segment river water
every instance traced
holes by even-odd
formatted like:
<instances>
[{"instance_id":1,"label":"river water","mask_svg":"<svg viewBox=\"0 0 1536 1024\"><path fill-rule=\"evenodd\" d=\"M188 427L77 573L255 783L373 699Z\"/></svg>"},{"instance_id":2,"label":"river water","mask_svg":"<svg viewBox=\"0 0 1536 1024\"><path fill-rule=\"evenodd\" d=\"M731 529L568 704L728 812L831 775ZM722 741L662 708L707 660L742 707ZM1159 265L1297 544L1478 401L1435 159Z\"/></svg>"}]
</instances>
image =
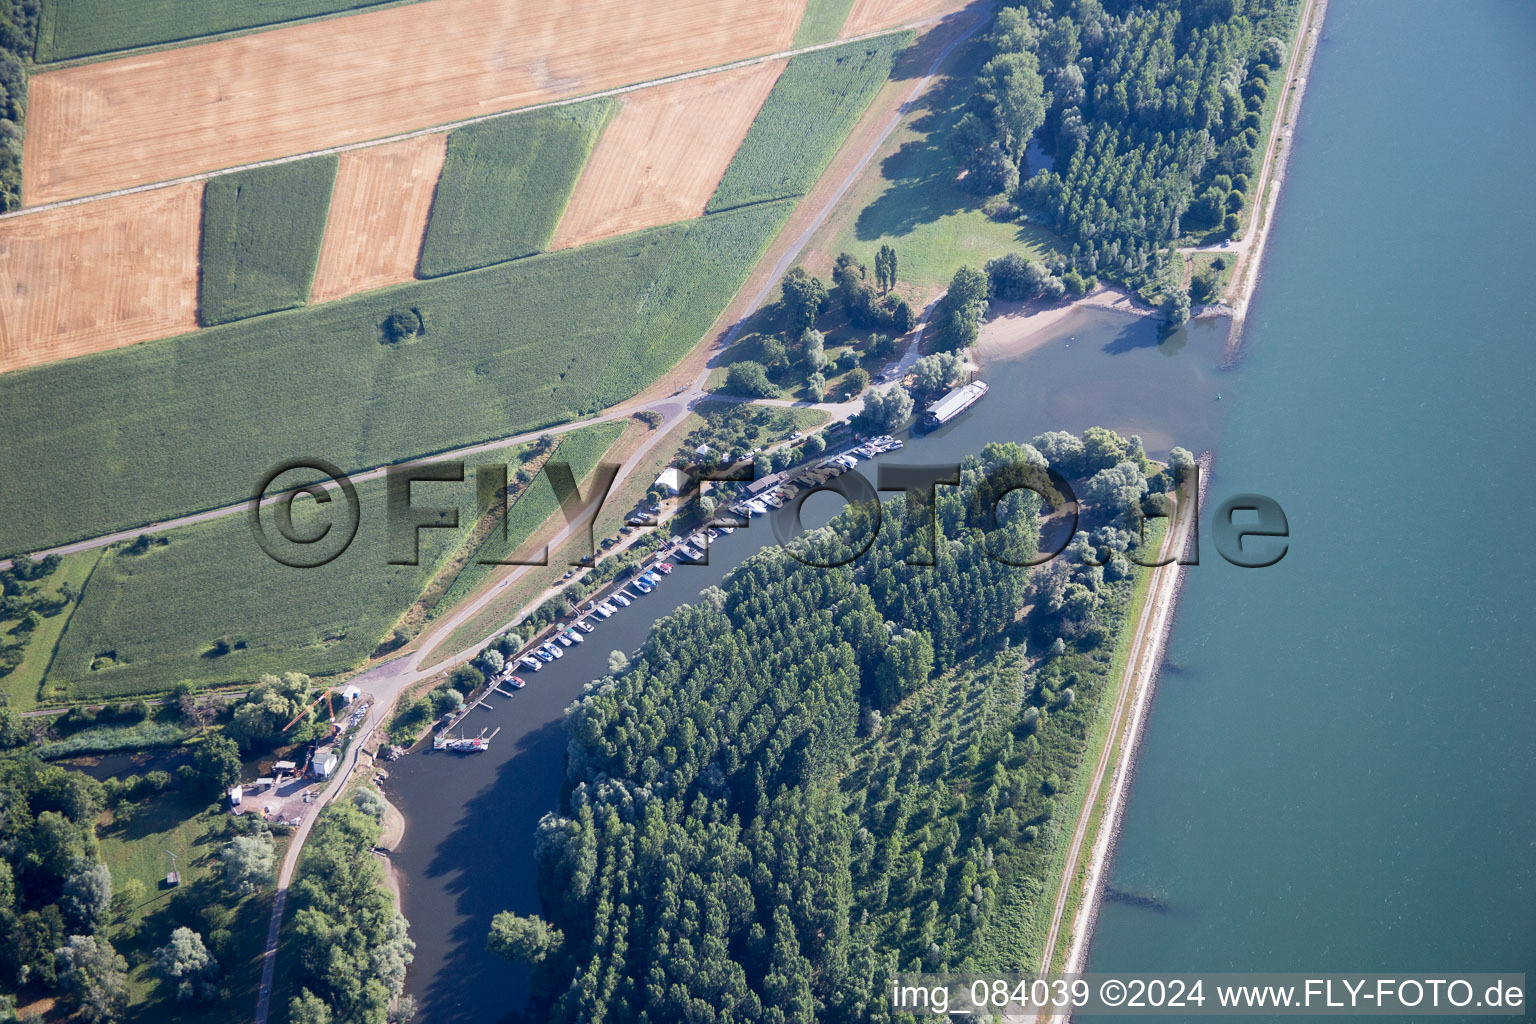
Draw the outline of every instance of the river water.
<instances>
[{"instance_id":1,"label":"river water","mask_svg":"<svg viewBox=\"0 0 1536 1024\"><path fill-rule=\"evenodd\" d=\"M1536 348L1528 318L1532 309L1536 98L1536 8L1526 4L1351 0L1330 5L1261 282L1243 339L1242 400L1234 404L1216 465L1215 492L1261 491L1282 502L1294 534L1289 554L1274 568L1243 571L1216 560L1188 573L1165 670L1160 680L1110 877L1116 888L1164 899L1166 914L1114 902L1103 907L1088 970L1536 971L1536 657L1532 651L1535 478L1532 473ZM1432 133L1434 160L1414 144Z\"/></svg>"},{"instance_id":2,"label":"river water","mask_svg":"<svg viewBox=\"0 0 1536 1024\"><path fill-rule=\"evenodd\" d=\"M1099 424L1142 435L1154 455L1172 444L1219 450L1208 505L1241 490L1270 494L1286 508L1293 534L1290 553L1272 569L1240 570L1220 560L1209 543L1187 582L1111 875L1118 889L1161 896L1167 912L1106 904L1090 959L1091 970L1536 970L1536 746L1533 741L1531 457L1536 348L1520 315L1530 308L1536 204L1525 184L1535 163L1532 7L1352 1L1333 5L1309 89L1285 194L1237 367L1221 370L1226 325L1200 322L1163 339L1154 324L1099 310L1073 313L1036 352L985 368L992 393L958 421L883 458L919 464L951 460L991 442ZM394 766L389 790L409 821L397 857L417 956L407 981L425 1024L500 1021L525 1001L527 975L483 951L491 917L499 910L538 911L532 835L539 816L557 807L563 778L563 709L606 669L608 651L638 648L652 619L678 606L772 538L761 522L714 544L709 567L679 568L661 589L610 621L510 699L497 696L466 725L502 729L488 755L415 754ZM807 514L833 512L832 499L814 498ZM1432 150L1414 147L1436 125Z\"/></svg>"}]
</instances>

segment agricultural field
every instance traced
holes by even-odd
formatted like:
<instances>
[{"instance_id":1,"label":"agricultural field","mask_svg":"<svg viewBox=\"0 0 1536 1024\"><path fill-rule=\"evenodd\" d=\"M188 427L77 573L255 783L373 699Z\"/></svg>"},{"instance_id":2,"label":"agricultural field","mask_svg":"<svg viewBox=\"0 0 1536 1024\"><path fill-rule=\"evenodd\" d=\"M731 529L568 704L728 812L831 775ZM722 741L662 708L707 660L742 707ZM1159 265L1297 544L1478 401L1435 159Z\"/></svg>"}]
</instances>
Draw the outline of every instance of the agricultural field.
<instances>
[{"instance_id":1,"label":"agricultural field","mask_svg":"<svg viewBox=\"0 0 1536 1024\"><path fill-rule=\"evenodd\" d=\"M189 183L140 195L128 195L0 220L0 344L0 373L196 329L199 238L203 184Z\"/></svg>"},{"instance_id":2,"label":"agricultural field","mask_svg":"<svg viewBox=\"0 0 1536 1024\"><path fill-rule=\"evenodd\" d=\"M205 327L302 305L309 297L319 256L339 160L334 156L321 156L302 161L268 166L209 179L204 192L200 269L199 318Z\"/></svg>"},{"instance_id":3,"label":"agricultural field","mask_svg":"<svg viewBox=\"0 0 1536 1024\"><path fill-rule=\"evenodd\" d=\"M99 0L46 0L42 5L35 59L39 64L174 42L374 6L389 0L190 0L137 0L133 4Z\"/></svg>"},{"instance_id":4,"label":"agricultural field","mask_svg":"<svg viewBox=\"0 0 1536 1024\"><path fill-rule=\"evenodd\" d=\"M614 107L612 100L598 99L578 104L542 109L469 125L451 132L421 252L421 275L431 277L477 268L547 250L582 169Z\"/></svg>"},{"instance_id":5,"label":"agricultural field","mask_svg":"<svg viewBox=\"0 0 1536 1024\"><path fill-rule=\"evenodd\" d=\"M826 274L838 252L850 252L868 264L883 243L898 251L898 278L921 302L943 290L961 265L980 267L989 259L1015 251L1035 260L1055 253L1057 236L1040 227L987 215L977 197L959 188L949 147L954 127L965 112L968 83L965 79L943 78L918 99L856 182L840 208L814 238L807 252L807 264ZM957 67L975 67L963 49L956 62Z\"/></svg>"},{"instance_id":6,"label":"agricultural field","mask_svg":"<svg viewBox=\"0 0 1536 1024\"><path fill-rule=\"evenodd\" d=\"M580 177L554 239L553 248L564 248L701 215L786 62L772 61L645 89L623 96L618 116L609 124Z\"/></svg>"},{"instance_id":7,"label":"agricultural field","mask_svg":"<svg viewBox=\"0 0 1536 1024\"><path fill-rule=\"evenodd\" d=\"M0 617L0 644L20 646L22 662L0 676L0 694L4 694L4 703L15 711L27 711L36 706L41 696L62 696L42 693L42 684L58 643L76 606L75 602L66 598L66 591L79 595L99 557L99 552L89 551L64 556L57 569L37 586L37 593L43 600L42 621L29 631L20 618Z\"/></svg>"},{"instance_id":8,"label":"agricultural field","mask_svg":"<svg viewBox=\"0 0 1536 1024\"><path fill-rule=\"evenodd\" d=\"M185 47L41 72L32 77L23 169L23 199L37 204L362 142L780 51L790 45L804 0L671 0L663 5L606 0L556 5L539 0L441 0L380 9ZM339 59L366 46L369 59Z\"/></svg>"},{"instance_id":9,"label":"agricultural field","mask_svg":"<svg viewBox=\"0 0 1536 1024\"><path fill-rule=\"evenodd\" d=\"M252 681L265 672L299 671L319 675L346 670L365 660L420 592L438 557L455 542L457 531L423 530L420 566L389 565L386 546L384 482L373 480L357 486L362 513L357 535L348 549L327 566L297 569L276 562L258 547L246 515L232 515L163 534L168 542L138 554L119 544L104 553L62 638L47 681L50 688L62 687L70 701L102 700L170 690L183 681L202 685ZM473 516L473 480L461 484L415 484L412 497L417 506L462 505L461 523ZM333 521L314 502L305 498L294 504L295 528L302 531Z\"/></svg>"},{"instance_id":10,"label":"agricultural field","mask_svg":"<svg viewBox=\"0 0 1536 1024\"><path fill-rule=\"evenodd\" d=\"M439 615L455 606L493 571L494 566L479 563L478 559L506 559L516 554L527 556L518 550L548 518L559 512L560 506L547 475L541 471L507 509L505 539L499 530L493 532L478 548L473 559L463 566L454 580L436 604L433 615ZM563 438L550 459L568 463L579 488L586 494L586 479L623 432L626 424L618 422L600 424L577 431Z\"/></svg>"},{"instance_id":11,"label":"agricultural field","mask_svg":"<svg viewBox=\"0 0 1536 1024\"><path fill-rule=\"evenodd\" d=\"M317 568L292 568L274 561L257 547L245 515L230 516L161 535L169 542L138 553L120 544L105 552L62 639L47 683L72 700L105 700L166 690L183 681L204 685L249 681L266 672L298 671L317 676L347 670L362 662L384 641L433 576L466 543L477 517L475 467L507 458L488 454L468 460L464 483L416 483L412 502L419 508L458 507L460 528L421 532L419 566L390 565L384 521L385 485L380 479L357 485L362 516L355 540L335 561ZM496 532L478 552L504 558L560 507L542 473L507 512L507 543ZM552 458L569 462L579 482L585 478L625 427L613 422L576 431L564 438ZM438 604L460 600L489 570L470 560ZM305 499L295 504L295 527L300 533L333 520L328 511Z\"/></svg>"},{"instance_id":12,"label":"agricultural field","mask_svg":"<svg viewBox=\"0 0 1536 1024\"><path fill-rule=\"evenodd\" d=\"M699 342L784 222L792 203L764 204L559 252L301 308L77 360L0 375L0 429L9 441L0 451L0 477L9 481L0 552L28 550L245 499L270 466L314 454L350 471L511 434L589 414L637 393ZM411 335L394 339L383 327L394 312L416 325Z\"/></svg>"},{"instance_id":13,"label":"agricultural field","mask_svg":"<svg viewBox=\"0 0 1536 1024\"><path fill-rule=\"evenodd\" d=\"M791 59L763 106L707 207L711 212L806 193L830 161L837 148L889 76L897 54L912 42L912 33L896 33L880 38L800 55ZM798 140L795 146L786 146L785 139Z\"/></svg>"},{"instance_id":14,"label":"agricultural field","mask_svg":"<svg viewBox=\"0 0 1536 1024\"><path fill-rule=\"evenodd\" d=\"M447 135L433 134L341 154L310 301L318 303L377 288L413 280L436 184L444 163Z\"/></svg>"},{"instance_id":15,"label":"agricultural field","mask_svg":"<svg viewBox=\"0 0 1536 1024\"><path fill-rule=\"evenodd\" d=\"M967 5L968 0L855 0L840 35L852 37L936 17L959 10Z\"/></svg>"},{"instance_id":16,"label":"agricultural field","mask_svg":"<svg viewBox=\"0 0 1536 1024\"><path fill-rule=\"evenodd\" d=\"M830 42L840 37L854 0L807 0L806 9L793 43L795 48Z\"/></svg>"}]
</instances>

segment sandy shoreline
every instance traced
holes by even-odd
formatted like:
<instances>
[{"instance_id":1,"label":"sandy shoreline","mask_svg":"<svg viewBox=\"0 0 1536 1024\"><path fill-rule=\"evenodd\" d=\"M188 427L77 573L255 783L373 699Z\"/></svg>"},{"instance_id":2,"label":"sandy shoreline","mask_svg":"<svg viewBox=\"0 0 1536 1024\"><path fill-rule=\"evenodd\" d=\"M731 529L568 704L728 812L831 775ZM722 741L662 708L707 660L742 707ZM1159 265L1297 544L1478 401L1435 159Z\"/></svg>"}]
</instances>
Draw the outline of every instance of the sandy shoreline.
<instances>
[{"instance_id":1,"label":"sandy shoreline","mask_svg":"<svg viewBox=\"0 0 1536 1024\"><path fill-rule=\"evenodd\" d=\"M983 364L990 359L1012 359L1031 352L1042 345L1050 331L1078 309L1103 309L1134 316L1151 317L1159 315L1158 311L1139 302L1119 288L1102 285L1084 298L1044 304L1034 300L1020 302L992 301L990 317L981 325L974 349L978 362Z\"/></svg>"},{"instance_id":2,"label":"sandy shoreline","mask_svg":"<svg viewBox=\"0 0 1536 1024\"><path fill-rule=\"evenodd\" d=\"M1286 168L1291 154L1295 128L1326 14L1327 0L1312 0L1298 31L1299 52L1287 84L1287 93L1276 113L1268 173L1263 179L1262 208L1257 230L1247 245L1246 257L1235 271L1234 280L1223 300L1232 307L1232 323L1228 346L1228 356L1234 355L1239 346L1247 310L1259 278L1260 269L1285 179Z\"/></svg>"},{"instance_id":3,"label":"sandy shoreline","mask_svg":"<svg viewBox=\"0 0 1536 1024\"><path fill-rule=\"evenodd\" d=\"M383 819L383 831L377 849L392 852L396 850L403 838L406 822L403 814L381 789L378 791L385 801L385 809ZM401 905L401 873L389 855L380 853L380 857L383 862L388 886L394 898L397 908L403 913Z\"/></svg>"}]
</instances>

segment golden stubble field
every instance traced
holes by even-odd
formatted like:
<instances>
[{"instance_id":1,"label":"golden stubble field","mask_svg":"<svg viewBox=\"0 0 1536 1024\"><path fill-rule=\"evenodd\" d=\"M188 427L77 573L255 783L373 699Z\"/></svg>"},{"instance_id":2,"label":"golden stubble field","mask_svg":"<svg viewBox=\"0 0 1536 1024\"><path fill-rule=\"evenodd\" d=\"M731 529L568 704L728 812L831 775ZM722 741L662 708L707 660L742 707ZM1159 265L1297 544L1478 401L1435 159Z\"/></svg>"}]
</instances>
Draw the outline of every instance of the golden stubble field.
<instances>
[{"instance_id":1,"label":"golden stubble field","mask_svg":"<svg viewBox=\"0 0 1536 1024\"><path fill-rule=\"evenodd\" d=\"M448 133L438 133L342 153L310 299L315 304L413 279L436 186L445 158Z\"/></svg>"},{"instance_id":2,"label":"golden stubble field","mask_svg":"<svg viewBox=\"0 0 1536 1024\"><path fill-rule=\"evenodd\" d=\"M0 372L195 330L203 183L193 182L147 192L85 203L0 219Z\"/></svg>"},{"instance_id":3,"label":"golden stubble field","mask_svg":"<svg viewBox=\"0 0 1536 1024\"><path fill-rule=\"evenodd\" d=\"M586 0L578 4L540 0L432 0L42 73L31 77L22 197L29 206L400 134L459 120L719 65L788 48L800 20L805 0Z\"/></svg>"},{"instance_id":4,"label":"golden stubble field","mask_svg":"<svg viewBox=\"0 0 1536 1024\"><path fill-rule=\"evenodd\" d=\"M552 249L566 248L641 229L700 216L787 61L778 60L658 86L625 95L619 113L606 128L582 172L554 236Z\"/></svg>"},{"instance_id":5,"label":"golden stubble field","mask_svg":"<svg viewBox=\"0 0 1536 1024\"><path fill-rule=\"evenodd\" d=\"M938 16L959 10L966 6L967 0L856 0L841 31L841 37L852 37Z\"/></svg>"}]
</instances>

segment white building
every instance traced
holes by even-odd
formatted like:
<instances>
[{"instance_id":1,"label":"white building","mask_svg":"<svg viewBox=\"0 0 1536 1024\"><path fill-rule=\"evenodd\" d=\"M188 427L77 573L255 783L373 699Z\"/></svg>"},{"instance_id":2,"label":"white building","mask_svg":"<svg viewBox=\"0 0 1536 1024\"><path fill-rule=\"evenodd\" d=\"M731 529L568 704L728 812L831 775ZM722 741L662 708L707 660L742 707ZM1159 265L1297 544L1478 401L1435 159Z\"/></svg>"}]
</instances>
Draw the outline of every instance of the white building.
<instances>
[{"instance_id":1,"label":"white building","mask_svg":"<svg viewBox=\"0 0 1536 1024\"><path fill-rule=\"evenodd\" d=\"M687 477L681 469L676 467L668 467L654 480L653 487L670 495L677 495L682 491L687 482Z\"/></svg>"},{"instance_id":2,"label":"white building","mask_svg":"<svg viewBox=\"0 0 1536 1024\"><path fill-rule=\"evenodd\" d=\"M339 754L331 747L317 749L311 765L311 774L318 779L329 779L339 763Z\"/></svg>"}]
</instances>

